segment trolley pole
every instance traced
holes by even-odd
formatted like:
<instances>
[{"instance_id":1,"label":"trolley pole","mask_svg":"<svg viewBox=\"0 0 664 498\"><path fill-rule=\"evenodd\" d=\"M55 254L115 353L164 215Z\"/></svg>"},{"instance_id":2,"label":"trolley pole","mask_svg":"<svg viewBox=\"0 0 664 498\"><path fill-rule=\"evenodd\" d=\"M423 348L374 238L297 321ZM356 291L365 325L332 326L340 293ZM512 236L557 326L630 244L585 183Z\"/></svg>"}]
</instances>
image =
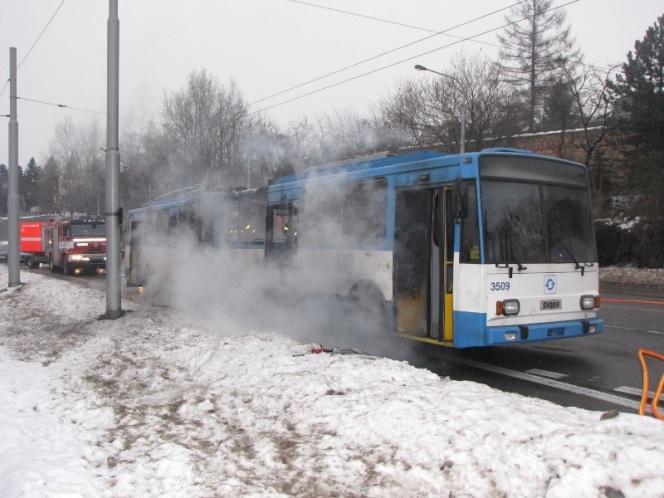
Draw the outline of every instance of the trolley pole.
<instances>
[{"instance_id":1,"label":"trolley pole","mask_svg":"<svg viewBox=\"0 0 664 498\"><path fill-rule=\"evenodd\" d=\"M120 224L122 215L119 199L119 60L119 33L118 0L109 0L109 15L107 25L107 129L105 191L105 220L107 244L106 269L106 310L105 319L116 319L124 314L121 309L120 278Z\"/></svg>"},{"instance_id":2,"label":"trolley pole","mask_svg":"<svg viewBox=\"0 0 664 498\"><path fill-rule=\"evenodd\" d=\"M8 198L7 202L8 214L8 286L12 287L20 285L20 261L19 238L19 199L18 152L17 90L17 78L16 47L10 47L10 116L8 127L8 153L9 171Z\"/></svg>"}]
</instances>

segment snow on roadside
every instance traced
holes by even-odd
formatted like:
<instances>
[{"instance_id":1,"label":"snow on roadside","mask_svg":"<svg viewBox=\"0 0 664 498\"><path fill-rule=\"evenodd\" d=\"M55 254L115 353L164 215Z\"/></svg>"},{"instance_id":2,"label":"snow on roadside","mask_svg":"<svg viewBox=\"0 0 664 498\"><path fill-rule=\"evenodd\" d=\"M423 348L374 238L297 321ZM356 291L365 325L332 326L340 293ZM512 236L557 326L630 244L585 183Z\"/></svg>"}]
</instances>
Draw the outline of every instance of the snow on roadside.
<instances>
[{"instance_id":1,"label":"snow on roadside","mask_svg":"<svg viewBox=\"0 0 664 498\"><path fill-rule=\"evenodd\" d=\"M617 284L623 286L628 286L647 287L664 290L664 269L660 268L638 268L626 267L611 266L600 268L600 284Z\"/></svg>"},{"instance_id":2,"label":"snow on roadside","mask_svg":"<svg viewBox=\"0 0 664 498\"><path fill-rule=\"evenodd\" d=\"M473 496L661 496L664 488L664 423L628 414L600 421L600 413L560 407L545 401L501 392L477 383L447 380L402 362L356 355L308 354L311 347L269 332L229 335L222 324L205 329L173 310L142 307L116 321L96 321L104 306L102 293L32 273L24 273L25 286L0 298L0 496L277 496L281 495L410 496L468 495ZM6 267L0 265L0 279L6 283Z\"/></svg>"}]
</instances>

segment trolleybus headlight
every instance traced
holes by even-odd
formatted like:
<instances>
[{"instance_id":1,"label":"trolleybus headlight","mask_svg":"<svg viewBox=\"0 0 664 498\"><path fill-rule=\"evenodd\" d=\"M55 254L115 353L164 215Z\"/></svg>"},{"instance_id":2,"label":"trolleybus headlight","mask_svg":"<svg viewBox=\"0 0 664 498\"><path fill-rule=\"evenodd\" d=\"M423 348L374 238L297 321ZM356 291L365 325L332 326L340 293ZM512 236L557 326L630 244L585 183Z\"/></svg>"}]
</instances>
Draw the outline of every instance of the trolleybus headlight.
<instances>
[{"instance_id":1,"label":"trolleybus headlight","mask_svg":"<svg viewBox=\"0 0 664 498\"><path fill-rule=\"evenodd\" d=\"M595 296L589 295L583 295L580 299L580 306L582 310L592 310L595 306Z\"/></svg>"},{"instance_id":2,"label":"trolleybus headlight","mask_svg":"<svg viewBox=\"0 0 664 498\"><path fill-rule=\"evenodd\" d=\"M500 316L501 315L509 316L513 316L518 314L520 310L520 304L518 300L514 299L509 299L511 300L499 301L496 302L496 315Z\"/></svg>"}]
</instances>

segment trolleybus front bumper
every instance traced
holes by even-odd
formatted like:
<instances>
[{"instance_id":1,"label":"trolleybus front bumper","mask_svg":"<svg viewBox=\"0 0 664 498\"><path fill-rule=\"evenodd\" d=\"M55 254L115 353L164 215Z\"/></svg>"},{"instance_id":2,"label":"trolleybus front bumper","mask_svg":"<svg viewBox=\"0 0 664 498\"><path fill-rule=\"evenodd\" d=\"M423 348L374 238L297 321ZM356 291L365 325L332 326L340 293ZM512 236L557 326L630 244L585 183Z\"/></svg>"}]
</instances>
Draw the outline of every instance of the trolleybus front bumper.
<instances>
[{"instance_id":1,"label":"trolleybus front bumper","mask_svg":"<svg viewBox=\"0 0 664 498\"><path fill-rule=\"evenodd\" d=\"M486 327L485 337L487 346L493 345L522 343L576 337L587 335L594 335L603 331L604 327L603 319L597 318L579 320L541 323L518 325L490 327Z\"/></svg>"}]
</instances>

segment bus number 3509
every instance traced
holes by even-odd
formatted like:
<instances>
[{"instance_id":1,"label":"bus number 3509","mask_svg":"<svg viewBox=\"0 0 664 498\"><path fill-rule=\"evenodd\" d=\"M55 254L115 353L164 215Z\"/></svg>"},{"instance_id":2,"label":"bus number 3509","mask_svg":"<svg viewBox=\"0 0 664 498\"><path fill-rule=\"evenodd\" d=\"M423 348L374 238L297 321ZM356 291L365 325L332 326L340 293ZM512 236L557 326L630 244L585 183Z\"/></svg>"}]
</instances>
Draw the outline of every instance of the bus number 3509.
<instances>
[{"instance_id":1,"label":"bus number 3509","mask_svg":"<svg viewBox=\"0 0 664 498\"><path fill-rule=\"evenodd\" d=\"M508 282L491 282L490 285L490 290L493 291L509 291L510 289L510 283Z\"/></svg>"}]
</instances>

